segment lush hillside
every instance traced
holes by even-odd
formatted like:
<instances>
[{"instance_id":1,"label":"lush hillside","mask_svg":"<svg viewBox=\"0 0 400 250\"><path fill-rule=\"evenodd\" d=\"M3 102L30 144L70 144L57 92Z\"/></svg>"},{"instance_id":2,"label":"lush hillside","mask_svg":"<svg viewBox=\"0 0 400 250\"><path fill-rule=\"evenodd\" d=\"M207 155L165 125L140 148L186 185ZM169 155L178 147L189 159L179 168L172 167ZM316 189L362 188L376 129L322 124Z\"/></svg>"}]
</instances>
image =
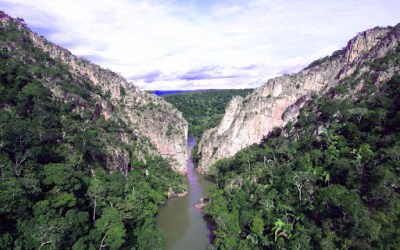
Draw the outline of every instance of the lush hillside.
<instances>
[{"instance_id":1,"label":"lush hillside","mask_svg":"<svg viewBox=\"0 0 400 250\"><path fill-rule=\"evenodd\" d=\"M163 96L163 98L172 104L183 113L184 118L189 122L189 134L200 138L203 132L208 129L216 126L222 118L228 103L234 96L245 96L251 93L254 89L231 89L229 90L211 90L207 91L172 94Z\"/></svg>"},{"instance_id":2,"label":"lush hillside","mask_svg":"<svg viewBox=\"0 0 400 250\"><path fill-rule=\"evenodd\" d=\"M84 76L71 72L69 68L59 60L52 59L49 54L35 46L21 20L11 20L2 12L0 17L8 19L1 22L0 43L0 223L0 249L116 249L120 248L149 249L162 248L162 236L155 228L155 217L158 205L165 201L169 186L176 191L182 191L184 178L172 170L168 162L155 153L154 147L146 137L140 136L125 122L117 117L105 118L97 101L101 100L115 110L110 99L111 94L96 86ZM124 160L127 156L130 162L125 166Z\"/></svg>"},{"instance_id":3,"label":"lush hillside","mask_svg":"<svg viewBox=\"0 0 400 250\"><path fill-rule=\"evenodd\" d=\"M321 96L314 95L301 110L296 122L289 122L284 129L276 129L267 136L260 145L254 145L237 153L234 157L217 161L211 168L211 173L217 183L217 189L213 191L210 204L205 208L215 222L215 237L214 246L218 249L399 249L400 243L400 76L395 76L391 80L377 85L373 83L374 76L366 72L359 78L348 77L340 84ZM394 52L368 65L373 69L381 72L400 65L400 48Z\"/></svg>"},{"instance_id":4,"label":"lush hillside","mask_svg":"<svg viewBox=\"0 0 400 250\"><path fill-rule=\"evenodd\" d=\"M400 43L400 24L395 27L375 27L359 33L348 41L346 46L327 57L316 61L297 73L287 74L269 79L266 83L254 90L252 94L244 98L235 98L228 106L222 121L219 125L204 132L199 144L199 152L201 156L198 166L199 172L207 172L212 164L220 159L232 157L239 151L255 143L260 143L263 138L276 127L282 127L297 116L300 107L314 94L319 95L340 84L348 77L357 78L367 71L372 75L371 80L377 84L384 82L400 72L400 67L394 64L386 70L370 67L387 54L395 52Z\"/></svg>"}]
</instances>

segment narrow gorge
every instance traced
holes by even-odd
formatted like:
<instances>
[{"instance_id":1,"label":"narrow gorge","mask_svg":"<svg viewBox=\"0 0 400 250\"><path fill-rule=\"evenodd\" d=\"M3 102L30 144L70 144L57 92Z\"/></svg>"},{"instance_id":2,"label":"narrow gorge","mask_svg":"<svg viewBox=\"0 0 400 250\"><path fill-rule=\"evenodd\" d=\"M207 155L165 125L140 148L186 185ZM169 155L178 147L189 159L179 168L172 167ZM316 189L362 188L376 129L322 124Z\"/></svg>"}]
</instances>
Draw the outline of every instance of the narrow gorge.
<instances>
[{"instance_id":1,"label":"narrow gorge","mask_svg":"<svg viewBox=\"0 0 400 250\"><path fill-rule=\"evenodd\" d=\"M210 89L160 96L139 89L138 85L113 72L74 54L32 31L22 18L13 18L0 10L0 249L11 249L221 249L397 249L400 244L400 121L400 24L394 27L376 27L357 34L344 48L313 62L299 72L272 78L258 88L216 90ZM148 85L154 81L168 82L174 77L186 88L187 83L206 79L230 81L236 77L235 71L248 73L258 66L252 65L244 67L230 67L227 74L221 66L211 66L168 75L157 71L134 76Z\"/></svg>"},{"instance_id":2,"label":"narrow gorge","mask_svg":"<svg viewBox=\"0 0 400 250\"><path fill-rule=\"evenodd\" d=\"M198 206L199 200L210 195L209 189L215 184L204 176L197 173L194 166L192 153L196 143L196 139L193 137L189 137L188 144L190 155L187 164L188 168L187 175L188 188L189 194L180 198L169 199L164 206L160 207L157 219L158 227L164 232L165 238L165 250L184 250L188 249L197 250L205 250L211 242L212 233L209 222L206 221L200 207Z\"/></svg>"}]
</instances>

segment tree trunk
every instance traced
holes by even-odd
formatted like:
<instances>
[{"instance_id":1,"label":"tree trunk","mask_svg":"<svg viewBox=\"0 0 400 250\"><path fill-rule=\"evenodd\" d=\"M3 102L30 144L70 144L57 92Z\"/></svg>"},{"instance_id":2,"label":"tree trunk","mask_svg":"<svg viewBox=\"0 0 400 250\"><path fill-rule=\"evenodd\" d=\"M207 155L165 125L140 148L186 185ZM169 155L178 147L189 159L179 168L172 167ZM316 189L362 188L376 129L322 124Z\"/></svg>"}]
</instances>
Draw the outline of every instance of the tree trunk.
<instances>
[{"instance_id":1,"label":"tree trunk","mask_svg":"<svg viewBox=\"0 0 400 250\"><path fill-rule=\"evenodd\" d=\"M97 197L95 197L94 200L93 216L93 222L95 222L96 210L97 201Z\"/></svg>"},{"instance_id":2,"label":"tree trunk","mask_svg":"<svg viewBox=\"0 0 400 250\"><path fill-rule=\"evenodd\" d=\"M101 241L99 248L99 250L103 249L103 248L107 246L102 244L105 242L104 241L107 236L107 234L105 234Z\"/></svg>"}]
</instances>

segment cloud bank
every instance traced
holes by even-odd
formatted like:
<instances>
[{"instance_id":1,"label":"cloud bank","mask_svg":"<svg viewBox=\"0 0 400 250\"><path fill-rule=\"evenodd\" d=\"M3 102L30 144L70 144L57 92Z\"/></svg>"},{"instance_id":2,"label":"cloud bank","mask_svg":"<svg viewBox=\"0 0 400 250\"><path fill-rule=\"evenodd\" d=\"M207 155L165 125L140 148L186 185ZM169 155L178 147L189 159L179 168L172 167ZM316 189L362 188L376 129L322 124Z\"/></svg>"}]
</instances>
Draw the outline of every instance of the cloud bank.
<instances>
[{"instance_id":1,"label":"cloud bank","mask_svg":"<svg viewBox=\"0 0 400 250\"><path fill-rule=\"evenodd\" d=\"M193 0L189 1L177 0L67 0L38 0L34 1L22 0L0 0L0 9L15 17L22 17L33 30L51 41L69 49L76 55L85 57L102 66L117 72L144 89L165 89L240 88L261 86L267 79L278 75L297 71L313 61L345 46L348 39L354 36L360 31L377 26L395 25L400 19L400 2L396 0L347 0L325 1L297 0Z\"/></svg>"}]
</instances>

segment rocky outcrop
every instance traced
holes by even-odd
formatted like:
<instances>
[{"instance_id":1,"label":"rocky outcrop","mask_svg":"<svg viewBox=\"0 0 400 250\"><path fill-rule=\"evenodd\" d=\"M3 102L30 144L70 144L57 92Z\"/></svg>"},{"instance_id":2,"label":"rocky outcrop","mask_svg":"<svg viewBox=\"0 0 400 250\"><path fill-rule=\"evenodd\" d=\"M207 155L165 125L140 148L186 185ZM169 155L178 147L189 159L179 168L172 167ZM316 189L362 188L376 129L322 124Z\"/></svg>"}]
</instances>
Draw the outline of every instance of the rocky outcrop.
<instances>
[{"instance_id":1,"label":"rocky outcrop","mask_svg":"<svg viewBox=\"0 0 400 250\"><path fill-rule=\"evenodd\" d=\"M396 28L375 28L361 33L351 40L343 50L335 52L332 56L315 62L305 69L295 74L287 75L271 79L245 98L237 97L232 100L226 108L226 112L219 126L205 132L199 144L199 152L201 156L199 167L199 172L207 172L210 166L219 159L233 156L238 151L252 144L261 142L262 138L268 134L275 127L281 127L297 116L299 108L309 99L312 93L320 93L338 84L343 83L345 78L351 76L357 77L367 72L374 75L374 82L378 83L388 79L398 72L399 68L390 68L384 72L375 71L369 67L367 62L371 62L396 50L399 46L400 34L399 24Z\"/></svg>"},{"instance_id":2,"label":"rocky outcrop","mask_svg":"<svg viewBox=\"0 0 400 250\"><path fill-rule=\"evenodd\" d=\"M6 26L12 23L17 24L21 32L26 32L33 42L34 46L41 49L45 52L52 58L60 62L68 68L73 78L78 80L87 82L97 90L90 93L90 99L95 101L94 118L104 117L105 120L112 119L118 122L120 120L127 124L135 137L140 138L148 138L151 144L155 146L154 153L158 153L165 158L170 159L171 164L175 170L186 174L186 165L188 156L187 147L187 138L188 124L180 112L162 99L152 94L140 91L138 87L125 79L120 75L90 62L86 59L74 56L70 51L52 43L28 29L22 19L13 19L4 13L0 13L0 21L2 26ZM110 144L108 149L112 156L108 157L110 168L125 171L128 167L130 160L128 151L112 149ZM88 100L83 99L78 96L61 90L59 86L50 79L46 85L52 92L55 97L65 101L73 99L77 104L77 109L85 109ZM123 133L119 136L125 139L125 143L130 143L127 135Z\"/></svg>"},{"instance_id":3,"label":"rocky outcrop","mask_svg":"<svg viewBox=\"0 0 400 250\"><path fill-rule=\"evenodd\" d=\"M207 197L204 197L200 198L198 202L195 205L196 208L202 211L203 209L209 201L209 198Z\"/></svg>"},{"instance_id":4,"label":"rocky outcrop","mask_svg":"<svg viewBox=\"0 0 400 250\"><path fill-rule=\"evenodd\" d=\"M184 190L186 191L180 192L175 192L172 187L169 187L167 195L168 198L181 198L187 195L188 195L188 191Z\"/></svg>"}]
</instances>

